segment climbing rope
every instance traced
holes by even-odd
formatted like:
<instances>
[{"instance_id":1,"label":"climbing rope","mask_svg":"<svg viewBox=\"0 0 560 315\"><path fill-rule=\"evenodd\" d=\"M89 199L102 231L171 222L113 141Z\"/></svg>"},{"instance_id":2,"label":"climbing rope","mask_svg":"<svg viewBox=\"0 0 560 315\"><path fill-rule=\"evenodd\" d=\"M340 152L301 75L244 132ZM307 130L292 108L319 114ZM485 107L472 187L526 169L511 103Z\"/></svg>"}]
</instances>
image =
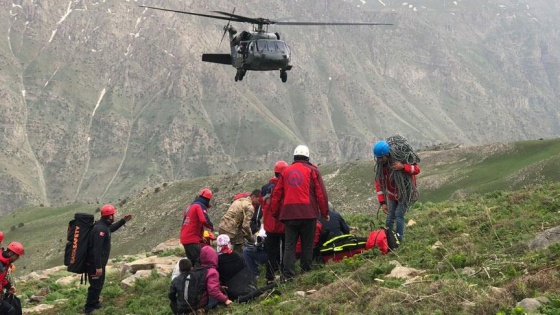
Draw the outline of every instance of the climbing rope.
<instances>
[{"instance_id":1,"label":"climbing rope","mask_svg":"<svg viewBox=\"0 0 560 315\"><path fill-rule=\"evenodd\" d=\"M395 135L386 139L390 147L390 155L387 163L389 174L389 179L395 183L398 193L397 199L400 203L407 202L409 206L417 200L419 195L418 191L413 182L411 175L401 171L394 171L390 166L393 162L398 161L404 164L410 164L412 165L420 163L420 159L409 144L405 138L399 135ZM376 179L381 185L382 190L386 195L387 191L387 185L383 170L384 164L376 163ZM387 196L385 196L385 200L387 200Z\"/></svg>"}]
</instances>

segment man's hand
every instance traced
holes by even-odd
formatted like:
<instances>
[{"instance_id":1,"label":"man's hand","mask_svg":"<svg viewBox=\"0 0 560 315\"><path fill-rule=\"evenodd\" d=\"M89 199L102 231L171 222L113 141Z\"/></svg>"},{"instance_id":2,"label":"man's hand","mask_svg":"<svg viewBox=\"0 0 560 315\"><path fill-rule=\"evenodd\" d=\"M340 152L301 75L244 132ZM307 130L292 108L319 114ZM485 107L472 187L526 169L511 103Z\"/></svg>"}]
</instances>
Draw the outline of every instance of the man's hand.
<instances>
[{"instance_id":1,"label":"man's hand","mask_svg":"<svg viewBox=\"0 0 560 315\"><path fill-rule=\"evenodd\" d=\"M232 301L228 299L225 303L226 306L228 306L232 303L234 303Z\"/></svg>"},{"instance_id":2,"label":"man's hand","mask_svg":"<svg viewBox=\"0 0 560 315\"><path fill-rule=\"evenodd\" d=\"M125 221L127 222L131 220L132 219L132 215L125 215L124 218Z\"/></svg>"},{"instance_id":3,"label":"man's hand","mask_svg":"<svg viewBox=\"0 0 560 315\"><path fill-rule=\"evenodd\" d=\"M387 215L388 213L388 208L387 204L382 204L381 207L381 211L382 209L383 213Z\"/></svg>"},{"instance_id":4,"label":"man's hand","mask_svg":"<svg viewBox=\"0 0 560 315\"><path fill-rule=\"evenodd\" d=\"M404 165L400 162L398 161L396 161L392 163L391 167L396 171L400 171L404 169Z\"/></svg>"},{"instance_id":5,"label":"man's hand","mask_svg":"<svg viewBox=\"0 0 560 315\"><path fill-rule=\"evenodd\" d=\"M13 294L12 295L16 293L16 289L15 286L12 285L8 291L7 293L9 294Z\"/></svg>"},{"instance_id":6,"label":"man's hand","mask_svg":"<svg viewBox=\"0 0 560 315\"><path fill-rule=\"evenodd\" d=\"M100 269L96 269L96 271L95 276L99 277L101 276L103 272L102 268L98 268Z\"/></svg>"},{"instance_id":7,"label":"man's hand","mask_svg":"<svg viewBox=\"0 0 560 315\"><path fill-rule=\"evenodd\" d=\"M328 215L325 217L323 217L326 222L330 221L330 216Z\"/></svg>"}]
</instances>

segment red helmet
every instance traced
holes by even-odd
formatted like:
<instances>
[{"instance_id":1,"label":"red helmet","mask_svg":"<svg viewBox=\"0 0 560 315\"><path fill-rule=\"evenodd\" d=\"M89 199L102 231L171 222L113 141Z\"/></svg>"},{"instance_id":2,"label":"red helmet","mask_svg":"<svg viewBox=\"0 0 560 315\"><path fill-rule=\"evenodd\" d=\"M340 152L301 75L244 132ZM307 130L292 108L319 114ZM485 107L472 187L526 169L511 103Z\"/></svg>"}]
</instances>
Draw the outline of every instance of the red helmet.
<instances>
[{"instance_id":1,"label":"red helmet","mask_svg":"<svg viewBox=\"0 0 560 315\"><path fill-rule=\"evenodd\" d=\"M0 242L3 242L4 238L4 234L1 230L0 232Z\"/></svg>"},{"instance_id":2,"label":"red helmet","mask_svg":"<svg viewBox=\"0 0 560 315\"><path fill-rule=\"evenodd\" d=\"M12 242L8 244L7 249L13 252L19 256L22 256L24 253L24 249L22 244L18 242Z\"/></svg>"},{"instance_id":3,"label":"red helmet","mask_svg":"<svg viewBox=\"0 0 560 315\"><path fill-rule=\"evenodd\" d=\"M207 188L204 188L200 190L198 194L199 196L210 200L213 198L213 194L211 190Z\"/></svg>"},{"instance_id":4,"label":"red helmet","mask_svg":"<svg viewBox=\"0 0 560 315\"><path fill-rule=\"evenodd\" d=\"M106 216L113 215L115 212L116 211L114 206L110 204L105 204L101 209L101 216Z\"/></svg>"},{"instance_id":5,"label":"red helmet","mask_svg":"<svg viewBox=\"0 0 560 315\"><path fill-rule=\"evenodd\" d=\"M278 160L274 166L274 172L277 173L282 173L282 172L288 165L286 161L280 160L279 162Z\"/></svg>"}]
</instances>

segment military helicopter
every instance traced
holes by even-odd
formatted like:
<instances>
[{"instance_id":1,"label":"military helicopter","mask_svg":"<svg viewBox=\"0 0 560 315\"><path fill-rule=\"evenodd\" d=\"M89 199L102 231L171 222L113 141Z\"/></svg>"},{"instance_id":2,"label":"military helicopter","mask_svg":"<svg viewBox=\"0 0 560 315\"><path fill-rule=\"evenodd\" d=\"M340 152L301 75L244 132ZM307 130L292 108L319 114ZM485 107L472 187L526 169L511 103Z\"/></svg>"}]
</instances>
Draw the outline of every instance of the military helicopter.
<instances>
[{"instance_id":1,"label":"military helicopter","mask_svg":"<svg viewBox=\"0 0 560 315\"><path fill-rule=\"evenodd\" d=\"M287 81L287 71L292 70L290 48L281 38L278 32L273 33L268 31L268 26L272 24L279 25L313 26L318 25L329 25L333 26L348 25L394 25L386 23L334 22L300 22L278 21L262 18L253 18L235 14L235 7L231 13L220 11L210 11L219 15L214 15L183 11L139 5L141 7L158 10L204 17L229 21L224 27L224 32L222 36L222 42L226 32L229 33L231 53L227 54L205 53L202 56L202 61L207 62L230 65L237 69L235 77L235 81L242 81L248 71L280 71L280 77L283 83ZM249 23L253 25L253 31L243 31L238 34L236 29L232 26L230 26L230 22L236 22Z\"/></svg>"}]
</instances>

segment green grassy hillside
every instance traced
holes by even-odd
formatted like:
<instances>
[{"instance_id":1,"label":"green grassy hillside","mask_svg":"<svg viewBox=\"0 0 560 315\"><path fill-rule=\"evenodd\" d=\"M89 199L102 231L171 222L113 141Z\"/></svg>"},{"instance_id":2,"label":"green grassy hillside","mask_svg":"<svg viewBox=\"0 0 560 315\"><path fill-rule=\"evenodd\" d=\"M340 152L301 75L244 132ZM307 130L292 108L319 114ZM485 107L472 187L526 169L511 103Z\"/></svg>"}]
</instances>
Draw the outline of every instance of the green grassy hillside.
<instances>
[{"instance_id":1,"label":"green grassy hillside","mask_svg":"<svg viewBox=\"0 0 560 315\"><path fill-rule=\"evenodd\" d=\"M278 288L280 296L264 296L250 303L216 310L213 314L496 314L523 314L522 310L514 309L516 303L524 298L546 296L550 302L544 305L541 314L558 314L560 303L560 276L558 262L560 255L560 244L554 244L543 250L529 251L527 243L543 230L560 225L560 183L532 186L516 191L496 191L485 194L477 194L461 200L432 203L420 203L406 216L417 223L405 229L405 240L396 252L382 256L376 249L335 264L315 265L313 270ZM151 278L139 281L133 289L123 289L118 286L122 278L117 273L109 277L102 295L104 307L96 314L169 314L166 298L169 282L169 277L161 277L154 273ZM82 309L87 286L72 287L55 284L58 274L43 282L32 281L20 285L20 295L24 298L33 294L41 288L49 287L48 304L60 299L69 299L45 314L76 314ZM418 269L417 277L408 281L387 277L393 268L393 260L406 267ZM347 215L348 222L366 232L372 219L370 214ZM319 290L308 297L297 297L293 292L302 290ZM432 247L437 242L442 243L439 248ZM115 242L120 236L114 236Z\"/></svg>"},{"instance_id":2,"label":"green grassy hillside","mask_svg":"<svg viewBox=\"0 0 560 315\"><path fill-rule=\"evenodd\" d=\"M458 200L470 194L515 189L530 185L556 181L560 178L560 139L491 145L479 147L460 148L451 150L422 152L421 173L417 181L421 195L419 205L451 199ZM259 188L268 181L273 172L263 171L200 178L163 184L145 189L136 196L125 196L112 202L117 205L119 217L129 212L135 218L114 237L113 251L114 255L135 253L149 250L159 243L173 237L178 237L183 208L192 201L200 187L210 187L215 193L214 207L210 210L210 217L216 225L228 206L234 193ZM0 230L6 234L6 241L19 240L26 246L29 255L18 263L27 271L61 265L67 224L75 212L95 213L100 204L83 204L58 208L40 207L23 208L0 218ZM362 160L340 165L320 165L329 196L337 210L345 215L375 213L378 206L374 197L374 159Z\"/></svg>"}]
</instances>

